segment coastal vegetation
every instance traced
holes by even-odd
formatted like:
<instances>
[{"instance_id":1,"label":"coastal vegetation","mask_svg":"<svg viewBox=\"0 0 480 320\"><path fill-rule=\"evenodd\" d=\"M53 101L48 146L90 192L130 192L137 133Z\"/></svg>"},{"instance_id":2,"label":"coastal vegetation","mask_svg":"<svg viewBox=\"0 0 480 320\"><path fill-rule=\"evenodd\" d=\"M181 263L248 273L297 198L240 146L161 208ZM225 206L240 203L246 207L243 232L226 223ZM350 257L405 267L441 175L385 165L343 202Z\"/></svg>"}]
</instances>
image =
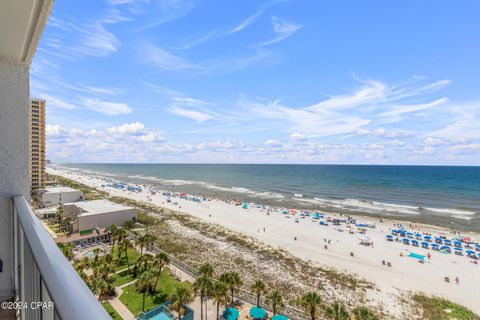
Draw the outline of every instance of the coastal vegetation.
<instances>
[{"instance_id":1,"label":"coastal vegetation","mask_svg":"<svg viewBox=\"0 0 480 320\"><path fill-rule=\"evenodd\" d=\"M122 197L108 197L112 201L137 208L139 215L138 221L148 225L148 232L155 236L153 243L159 248L185 263L199 269L207 262L216 270L215 275L208 272L189 289L199 295L208 295L217 304L217 313L225 301L233 301L232 294L243 288L254 293L257 304L261 304L277 313L281 313L283 308L292 307L299 309L311 319L332 319L371 320L392 318L389 313L380 306L372 305L366 294L368 290L377 291L373 284L356 276L325 267L321 267L300 259L281 249L263 244L250 237L235 232L214 224L208 223L187 214ZM451 303L445 300L441 303L417 296L405 300L407 305L414 303L416 311L402 316L407 317L436 312L440 315L445 312L458 318L443 318L439 316L435 319L478 319L474 314L462 307ZM137 295L135 310L140 312L142 308L142 293L129 286L129 295ZM121 283L128 283L128 277L134 279L132 272L119 273ZM152 296L146 291L145 309L153 304ZM132 232L142 235L141 228L133 227ZM137 240L136 245L141 251L142 243L146 240ZM130 263L136 266L141 274L141 264ZM183 294L185 290L181 289L179 295ZM119 246L118 238L115 246ZM234 273L239 277L231 277ZM259 278L263 284L257 283Z\"/></svg>"},{"instance_id":2,"label":"coastal vegetation","mask_svg":"<svg viewBox=\"0 0 480 320\"><path fill-rule=\"evenodd\" d=\"M413 294L412 298L415 304L423 319L428 320L480 320L480 316L473 313L473 312L462 306L442 298L436 297L427 296L423 294Z\"/></svg>"}]
</instances>

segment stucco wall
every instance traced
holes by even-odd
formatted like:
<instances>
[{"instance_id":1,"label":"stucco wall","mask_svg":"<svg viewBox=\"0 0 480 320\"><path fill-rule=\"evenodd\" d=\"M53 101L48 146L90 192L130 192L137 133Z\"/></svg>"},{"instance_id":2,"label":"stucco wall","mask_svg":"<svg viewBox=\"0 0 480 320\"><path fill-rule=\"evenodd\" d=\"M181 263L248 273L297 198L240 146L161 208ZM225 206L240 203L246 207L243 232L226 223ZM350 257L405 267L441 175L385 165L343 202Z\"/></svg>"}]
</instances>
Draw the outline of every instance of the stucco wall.
<instances>
[{"instance_id":1,"label":"stucco wall","mask_svg":"<svg viewBox=\"0 0 480 320\"><path fill-rule=\"evenodd\" d=\"M69 192L50 193L46 193L42 195L42 202L44 206L55 206L61 204L75 202L80 201L83 196L82 192L80 191L67 191Z\"/></svg>"},{"instance_id":2,"label":"stucco wall","mask_svg":"<svg viewBox=\"0 0 480 320\"><path fill-rule=\"evenodd\" d=\"M91 229L98 227L103 229L113 224L120 226L127 220L133 220L137 215L136 209L127 209L107 213L91 215L87 215L79 216L78 220L79 226L79 231Z\"/></svg>"},{"instance_id":3,"label":"stucco wall","mask_svg":"<svg viewBox=\"0 0 480 320\"><path fill-rule=\"evenodd\" d=\"M28 159L28 101L29 97L28 80L29 74L27 65L6 60L0 57L0 244L0 257L3 261L3 271L0 275L0 296L4 297L12 294L13 288L13 206L10 196L17 194L21 194L29 198Z\"/></svg>"}]
</instances>

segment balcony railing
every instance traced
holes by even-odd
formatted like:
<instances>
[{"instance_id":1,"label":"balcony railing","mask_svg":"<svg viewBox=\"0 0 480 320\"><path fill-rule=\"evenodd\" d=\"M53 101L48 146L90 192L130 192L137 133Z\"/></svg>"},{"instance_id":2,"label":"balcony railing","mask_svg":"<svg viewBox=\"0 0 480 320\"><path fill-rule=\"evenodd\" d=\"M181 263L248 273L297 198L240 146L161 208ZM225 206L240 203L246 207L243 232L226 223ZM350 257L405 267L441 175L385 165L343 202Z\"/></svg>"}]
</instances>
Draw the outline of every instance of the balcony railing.
<instances>
[{"instance_id":1,"label":"balcony railing","mask_svg":"<svg viewBox=\"0 0 480 320\"><path fill-rule=\"evenodd\" d=\"M17 319L30 319L53 320L59 319L68 320L103 319L111 319L108 314L60 251L51 237L34 214L24 196L15 196L14 201L14 254L16 299L22 306L17 313ZM39 302L46 303L41 306L35 304ZM53 308L48 305L53 302Z\"/></svg>"}]
</instances>

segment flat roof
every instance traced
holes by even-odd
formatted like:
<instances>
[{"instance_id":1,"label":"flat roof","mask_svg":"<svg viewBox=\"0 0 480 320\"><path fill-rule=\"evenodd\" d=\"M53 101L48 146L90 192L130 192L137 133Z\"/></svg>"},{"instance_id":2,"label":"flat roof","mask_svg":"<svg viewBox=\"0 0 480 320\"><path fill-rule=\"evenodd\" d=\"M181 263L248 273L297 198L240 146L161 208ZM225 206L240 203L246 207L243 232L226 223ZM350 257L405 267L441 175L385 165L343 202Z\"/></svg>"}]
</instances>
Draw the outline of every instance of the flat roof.
<instances>
[{"instance_id":1,"label":"flat roof","mask_svg":"<svg viewBox=\"0 0 480 320\"><path fill-rule=\"evenodd\" d=\"M115 203L106 199L99 200L81 201L79 202L67 203L64 205L74 205L83 210L84 212L80 213L79 216L93 215L112 212L125 210L134 209L134 208L121 204Z\"/></svg>"},{"instance_id":2,"label":"flat roof","mask_svg":"<svg viewBox=\"0 0 480 320\"><path fill-rule=\"evenodd\" d=\"M79 192L81 191L72 188L63 186L58 186L60 187L51 187L45 188L43 189L47 192L44 193L57 193L74 192Z\"/></svg>"}]
</instances>

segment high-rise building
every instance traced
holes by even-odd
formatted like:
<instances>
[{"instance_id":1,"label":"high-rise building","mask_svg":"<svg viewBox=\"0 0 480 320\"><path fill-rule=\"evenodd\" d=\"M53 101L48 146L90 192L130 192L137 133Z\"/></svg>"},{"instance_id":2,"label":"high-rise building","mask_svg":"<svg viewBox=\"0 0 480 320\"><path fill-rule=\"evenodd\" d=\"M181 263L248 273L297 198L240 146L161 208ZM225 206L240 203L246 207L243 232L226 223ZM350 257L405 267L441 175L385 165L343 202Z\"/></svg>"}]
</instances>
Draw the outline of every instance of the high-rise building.
<instances>
[{"instance_id":1,"label":"high-rise building","mask_svg":"<svg viewBox=\"0 0 480 320\"><path fill-rule=\"evenodd\" d=\"M46 150L45 127L45 111L46 101L41 99L31 99L29 105L29 124L30 128L29 137L29 146L30 156L29 160L30 164L30 174L31 190L32 192L44 187L46 178L45 169L45 154Z\"/></svg>"}]
</instances>

